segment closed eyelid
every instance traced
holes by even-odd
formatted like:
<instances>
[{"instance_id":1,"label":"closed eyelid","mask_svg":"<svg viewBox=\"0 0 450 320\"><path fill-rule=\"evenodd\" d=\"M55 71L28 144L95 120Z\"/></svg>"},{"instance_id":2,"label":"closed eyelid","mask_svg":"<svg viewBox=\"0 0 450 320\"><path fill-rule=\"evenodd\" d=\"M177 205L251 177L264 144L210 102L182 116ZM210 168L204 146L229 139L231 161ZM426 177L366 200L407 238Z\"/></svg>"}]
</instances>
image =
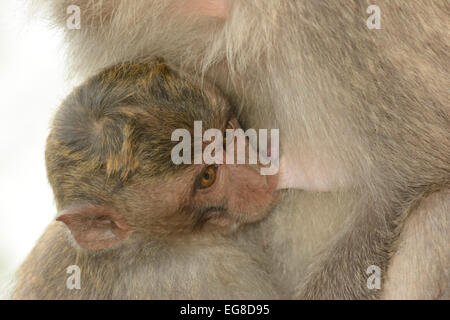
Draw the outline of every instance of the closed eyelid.
<instances>
[{"instance_id":1,"label":"closed eyelid","mask_svg":"<svg viewBox=\"0 0 450 320\"><path fill-rule=\"evenodd\" d=\"M194 229L198 229L202 228L207 221L215 217L215 216L219 216L228 212L225 208L226 207L218 206L209 206L211 207L207 207L201 208L196 211L195 218ZM209 214L215 212L219 214Z\"/></svg>"},{"instance_id":2,"label":"closed eyelid","mask_svg":"<svg viewBox=\"0 0 450 320\"><path fill-rule=\"evenodd\" d=\"M211 212L226 212L226 211L225 207L219 206L209 206L211 207L200 208L200 211L199 209L198 214L203 216Z\"/></svg>"}]
</instances>

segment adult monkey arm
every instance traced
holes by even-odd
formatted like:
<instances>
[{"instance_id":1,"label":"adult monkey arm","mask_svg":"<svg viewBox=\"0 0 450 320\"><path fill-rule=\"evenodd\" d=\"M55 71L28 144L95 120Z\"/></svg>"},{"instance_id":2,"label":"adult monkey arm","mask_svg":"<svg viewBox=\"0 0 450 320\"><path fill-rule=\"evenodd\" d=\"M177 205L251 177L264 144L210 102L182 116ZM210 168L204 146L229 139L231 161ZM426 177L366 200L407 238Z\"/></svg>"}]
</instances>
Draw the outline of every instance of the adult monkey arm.
<instances>
[{"instance_id":1,"label":"adult monkey arm","mask_svg":"<svg viewBox=\"0 0 450 320\"><path fill-rule=\"evenodd\" d=\"M398 250L390 262L387 275L387 280L381 298L386 299L394 299L399 297L407 299L450 299L450 289L447 282L450 277L450 251L447 246L450 241L449 225L450 199L448 190L435 193L423 200L405 225L404 229L400 237Z\"/></svg>"},{"instance_id":2,"label":"adult monkey arm","mask_svg":"<svg viewBox=\"0 0 450 320\"><path fill-rule=\"evenodd\" d=\"M349 2L343 1L314 2L310 1L236 1L214 7L228 8L227 13L200 15L194 10L183 10L185 1L134 1L132 5L126 1L50 1L55 20L65 29L67 19L66 8L69 4L80 5L82 19L81 30L65 30L66 40L71 49L72 62L82 76L114 62L157 55L178 66L206 76L216 83L233 103L241 109L240 117L245 127L262 128L280 127L283 156L302 170L304 179L292 181L292 185L304 187L308 192L286 192L279 212L274 214L264 227L269 248L282 247L286 249L274 254L274 263L285 271L280 276L290 291L289 282L296 282L300 287L298 295L316 298L378 298L379 291L366 288L366 268L373 264L380 267L384 275L402 228L415 214L419 203L435 192L449 188L449 137L448 78L445 67L448 63L447 17L450 5L443 1L378 1L382 16L382 30L369 30L366 25L368 1ZM419 247L414 245L408 247L421 256ZM439 281L445 280L445 275L436 270ZM433 233L423 239L433 243ZM436 215L432 205L428 215Z\"/></svg>"}]
</instances>

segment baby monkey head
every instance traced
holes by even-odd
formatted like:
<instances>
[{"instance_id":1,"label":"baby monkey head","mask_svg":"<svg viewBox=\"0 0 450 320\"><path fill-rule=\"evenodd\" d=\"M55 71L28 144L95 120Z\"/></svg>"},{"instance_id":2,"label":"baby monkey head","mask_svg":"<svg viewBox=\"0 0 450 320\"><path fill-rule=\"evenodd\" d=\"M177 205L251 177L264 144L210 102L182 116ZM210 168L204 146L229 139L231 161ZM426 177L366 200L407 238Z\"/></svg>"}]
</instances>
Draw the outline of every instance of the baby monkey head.
<instances>
[{"instance_id":1,"label":"baby monkey head","mask_svg":"<svg viewBox=\"0 0 450 320\"><path fill-rule=\"evenodd\" d=\"M111 67L94 76L73 91L61 105L55 116L47 142L46 159L48 178L54 192L59 213L57 219L67 225L76 241L81 247L94 250L106 249L124 243L152 239L182 239L187 236L215 232L226 233L243 224L258 221L267 215L278 195L276 191L277 177L260 175L259 164L174 164L171 158L171 152L177 142L172 140L172 133L177 129L186 129L192 134L194 130L194 121L202 121L202 130L216 128L222 130L240 127L228 103L213 86L205 82L201 84L169 68L159 60L145 64L126 63Z\"/></svg>"}]
</instances>

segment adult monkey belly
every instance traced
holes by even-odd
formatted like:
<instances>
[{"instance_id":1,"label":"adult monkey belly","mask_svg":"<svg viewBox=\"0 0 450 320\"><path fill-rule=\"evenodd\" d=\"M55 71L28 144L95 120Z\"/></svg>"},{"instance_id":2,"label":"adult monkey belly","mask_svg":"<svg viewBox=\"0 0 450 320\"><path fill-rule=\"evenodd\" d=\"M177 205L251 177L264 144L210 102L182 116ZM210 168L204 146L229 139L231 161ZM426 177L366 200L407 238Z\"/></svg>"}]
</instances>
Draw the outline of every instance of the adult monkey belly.
<instances>
[{"instance_id":1,"label":"adult monkey belly","mask_svg":"<svg viewBox=\"0 0 450 320\"><path fill-rule=\"evenodd\" d=\"M444 243L449 230L448 221L449 212L442 209L442 203L448 203L450 173L449 104L447 90L448 42L446 21L449 4L442 1L378 1L381 17L381 30L369 29L366 24L369 1L238 1L97 1L80 0L76 1L45 1L53 20L63 29L70 56L71 69L83 77L113 63L130 60L145 60L156 55L180 69L206 77L221 89L238 110L243 126L249 128L280 128L282 154L280 188L299 188L283 192L277 211L249 237L259 239L273 259L272 269L287 297L310 298L407 298L408 287L413 285L417 297L442 297L447 290L449 255ZM434 273L418 285L411 278L397 282L403 289L398 291L388 290L407 265L409 274ZM418 217L427 222L428 230L437 225L445 231L437 233L427 232L421 237L402 237L402 230L413 233ZM69 5L77 5L80 13L80 29L70 29L67 20L75 17L66 10ZM368 286L367 269L376 267L382 280L380 288ZM436 254L424 256L426 248L437 244ZM421 260L410 264L406 262L411 256ZM441 268L430 268L437 263Z\"/></svg>"}]
</instances>

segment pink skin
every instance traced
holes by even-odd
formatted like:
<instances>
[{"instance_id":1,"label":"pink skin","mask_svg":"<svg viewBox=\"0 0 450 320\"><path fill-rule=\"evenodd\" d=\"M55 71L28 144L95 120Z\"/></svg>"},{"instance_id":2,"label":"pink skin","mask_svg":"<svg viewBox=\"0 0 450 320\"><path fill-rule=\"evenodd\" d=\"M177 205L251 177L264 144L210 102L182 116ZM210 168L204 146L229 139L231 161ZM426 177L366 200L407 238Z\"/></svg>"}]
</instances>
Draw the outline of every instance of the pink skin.
<instances>
[{"instance_id":1,"label":"pink skin","mask_svg":"<svg viewBox=\"0 0 450 320\"><path fill-rule=\"evenodd\" d=\"M93 250L96 250L110 247L128 237L131 232L127 223L114 209L87 203L85 204L77 205L64 210L59 214L56 220L65 223L70 229L77 242L81 247Z\"/></svg>"},{"instance_id":2,"label":"pink skin","mask_svg":"<svg viewBox=\"0 0 450 320\"><path fill-rule=\"evenodd\" d=\"M243 208L249 213L245 216L249 223L260 219L260 212L266 207L267 207L277 199L278 193L275 189L277 182L277 175L261 176L259 172L259 168L253 168L249 166L237 165L227 165L229 184L233 183L234 188L228 190L229 206L230 212L239 211Z\"/></svg>"},{"instance_id":3,"label":"pink skin","mask_svg":"<svg viewBox=\"0 0 450 320\"><path fill-rule=\"evenodd\" d=\"M216 181L211 187L198 191L196 201L199 203L207 203L211 201L222 203L226 206L231 216L225 218L221 217L216 223L223 226L231 225L234 222L242 220L246 222L254 222L260 220L269 212L279 195L277 190L278 174L270 175L260 175L261 164L223 164L218 166ZM234 117L230 121L234 129L241 128L238 122ZM222 162L226 163L226 153L231 151L227 148L228 151L224 151ZM234 145L235 159L238 148L236 144L238 140L234 139L235 147ZM250 147L247 140L246 151ZM245 158L248 160L248 153Z\"/></svg>"},{"instance_id":4,"label":"pink skin","mask_svg":"<svg viewBox=\"0 0 450 320\"><path fill-rule=\"evenodd\" d=\"M226 217L221 217L217 221L213 220L210 222L223 226L229 226L236 222L242 221L246 223L257 221L265 217L273 206L278 197L279 193L276 189L277 181L277 175L265 176L260 175L258 166L225 164L218 166L216 181L212 186L206 189L198 191L194 199L195 203L219 203L226 207L230 215Z\"/></svg>"},{"instance_id":5,"label":"pink skin","mask_svg":"<svg viewBox=\"0 0 450 320\"><path fill-rule=\"evenodd\" d=\"M306 157L300 160L296 158L294 159L288 155L284 155L280 160L279 178L278 181L277 189L290 189L288 188L301 189L310 191L327 192L332 190L338 186L337 177L331 173L329 169L323 167L314 159L309 159Z\"/></svg>"}]
</instances>

